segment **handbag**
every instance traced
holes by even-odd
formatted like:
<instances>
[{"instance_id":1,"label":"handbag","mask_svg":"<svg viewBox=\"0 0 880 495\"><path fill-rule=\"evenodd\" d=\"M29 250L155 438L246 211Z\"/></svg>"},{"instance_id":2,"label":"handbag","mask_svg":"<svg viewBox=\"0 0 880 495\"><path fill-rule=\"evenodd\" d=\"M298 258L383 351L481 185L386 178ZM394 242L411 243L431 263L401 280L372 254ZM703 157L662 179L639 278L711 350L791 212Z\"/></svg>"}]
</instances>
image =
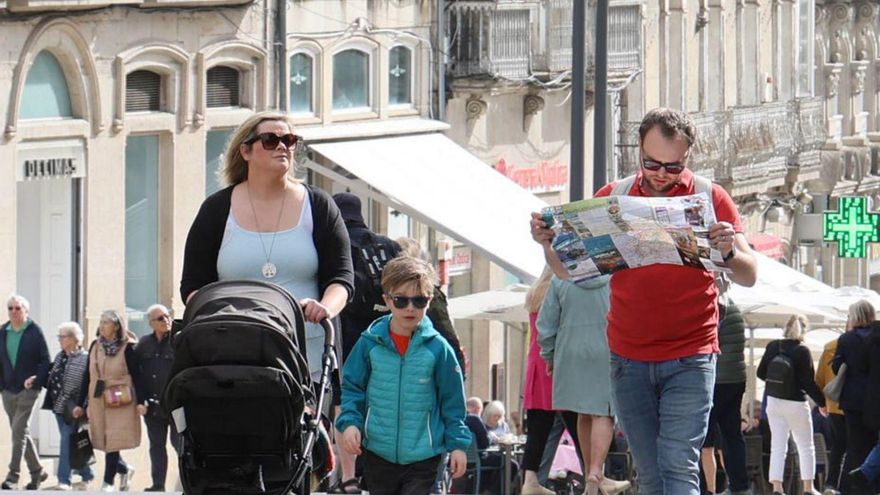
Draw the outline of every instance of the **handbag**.
<instances>
[{"instance_id":1,"label":"handbag","mask_svg":"<svg viewBox=\"0 0 880 495\"><path fill-rule=\"evenodd\" d=\"M88 429L81 429L74 432L69 435L69 460L71 469L78 470L84 470L89 466L95 464L96 461L92 444L90 440Z\"/></svg>"},{"instance_id":2,"label":"handbag","mask_svg":"<svg viewBox=\"0 0 880 495\"><path fill-rule=\"evenodd\" d=\"M104 406L111 408L116 408L131 404L133 398L131 387L127 385L114 385L105 388L102 395Z\"/></svg>"},{"instance_id":3,"label":"handbag","mask_svg":"<svg viewBox=\"0 0 880 495\"><path fill-rule=\"evenodd\" d=\"M835 402L839 402L843 389L846 377L847 366L844 362L840 367L836 376L825 385L823 392L826 396L828 398Z\"/></svg>"}]
</instances>

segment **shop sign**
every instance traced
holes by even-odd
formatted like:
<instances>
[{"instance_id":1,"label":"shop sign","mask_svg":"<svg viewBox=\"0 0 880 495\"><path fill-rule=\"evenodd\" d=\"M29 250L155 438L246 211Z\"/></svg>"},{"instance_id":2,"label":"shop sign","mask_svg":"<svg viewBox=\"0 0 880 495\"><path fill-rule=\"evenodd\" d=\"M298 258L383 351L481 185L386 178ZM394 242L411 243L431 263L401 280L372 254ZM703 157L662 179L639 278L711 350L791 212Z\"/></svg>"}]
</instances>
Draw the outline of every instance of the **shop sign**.
<instances>
[{"instance_id":1,"label":"shop sign","mask_svg":"<svg viewBox=\"0 0 880 495\"><path fill-rule=\"evenodd\" d=\"M880 233L877 228L880 224L880 214L870 212L869 203L867 197L839 197L837 211L827 211L823 213L823 240L827 242L838 242L838 256L844 258L865 258L867 254L867 244L880 242Z\"/></svg>"},{"instance_id":2,"label":"shop sign","mask_svg":"<svg viewBox=\"0 0 880 495\"><path fill-rule=\"evenodd\" d=\"M24 142L17 147L17 163L16 180L21 181L26 181L56 178L80 178L85 177L84 147L81 140L65 140L60 141Z\"/></svg>"},{"instance_id":3,"label":"shop sign","mask_svg":"<svg viewBox=\"0 0 880 495\"><path fill-rule=\"evenodd\" d=\"M533 193L543 193L558 192L564 190L568 183L569 177L568 167L559 160L541 161L536 165L531 167L522 167L508 162L503 158L499 158L494 166L497 171L509 178L525 189Z\"/></svg>"},{"instance_id":4,"label":"shop sign","mask_svg":"<svg viewBox=\"0 0 880 495\"><path fill-rule=\"evenodd\" d=\"M470 248L462 246L460 247L455 247L453 251L452 259L449 260L449 276L455 276L464 274L470 271L472 267L472 252Z\"/></svg>"}]
</instances>

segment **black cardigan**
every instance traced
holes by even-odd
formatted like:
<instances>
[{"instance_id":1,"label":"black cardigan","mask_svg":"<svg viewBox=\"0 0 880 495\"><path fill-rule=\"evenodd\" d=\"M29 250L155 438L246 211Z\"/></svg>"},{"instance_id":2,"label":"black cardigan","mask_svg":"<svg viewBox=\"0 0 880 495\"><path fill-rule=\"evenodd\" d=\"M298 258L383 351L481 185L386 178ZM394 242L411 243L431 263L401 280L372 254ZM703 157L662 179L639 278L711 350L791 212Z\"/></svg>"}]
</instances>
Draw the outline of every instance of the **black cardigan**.
<instances>
[{"instance_id":1,"label":"black cardigan","mask_svg":"<svg viewBox=\"0 0 880 495\"><path fill-rule=\"evenodd\" d=\"M191 293L210 283L218 280L217 261L230 209L233 185L213 194L204 200L190 230L186 242L180 292L184 302ZM313 223L313 241L317 251L319 260L318 274L319 290L322 295L329 285L336 283L346 288L350 298L353 292L353 272L349 238L339 210L328 194L320 189L305 185L311 203Z\"/></svg>"},{"instance_id":2,"label":"black cardigan","mask_svg":"<svg viewBox=\"0 0 880 495\"><path fill-rule=\"evenodd\" d=\"M799 341L790 339L771 341L767 346L757 371L758 378L765 381L767 374L767 368L771 360L779 354L779 349L782 345L793 362L795 374L798 383L799 391L796 395L788 397L776 397L784 400L801 401L806 401L805 394L809 395L818 406L825 407L826 403L824 395L815 382L815 375L812 358L809 349Z\"/></svg>"}]
</instances>

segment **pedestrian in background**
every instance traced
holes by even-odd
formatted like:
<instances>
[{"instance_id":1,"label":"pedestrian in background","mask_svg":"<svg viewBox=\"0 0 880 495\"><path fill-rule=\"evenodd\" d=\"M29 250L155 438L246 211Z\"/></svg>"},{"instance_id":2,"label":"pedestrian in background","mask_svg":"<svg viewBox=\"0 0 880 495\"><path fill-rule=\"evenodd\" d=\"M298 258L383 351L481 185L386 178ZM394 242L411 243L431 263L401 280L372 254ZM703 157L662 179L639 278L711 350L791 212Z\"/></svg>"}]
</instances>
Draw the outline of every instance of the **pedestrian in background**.
<instances>
[{"instance_id":1,"label":"pedestrian in background","mask_svg":"<svg viewBox=\"0 0 880 495\"><path fill-rule=\"evenodd\" d=\"M766 382L767 402L766 412L771 432L771 453L769 471L769 479L775 494L783 494L785 459L787 454L789 434L793 436L797 449L804 494L819 495L813 484L816 468L811 411L806 394L821 407L821 415L826 415L824 395L816 384L812 358L809 349L802 343L809 326L807 318L801 314L790 317L785 327L783 339L770 342L767 346L757 371L757 376Z\"/></svg>"},{"instance_id":2,"label":"pedestrian in background","mask_svg":"<svg viewBox=\"0 0 880 495\"><path fill-rule=\"evenodd\" d=\"M40 462L36 447L29 433L29 422L41 389L45 384L51 364L47 345L41 327L29 317L29 301L24 297L15 293L7 299L8 321L0 327L0 387L4 409L9 421L12 437L9 468L5 481L0 486L4 490L14 490L19 481L21 461L23 455L30 474L30 481L25 488L29 490L37 490L42 482L49 478Z\"/></svg>"},{"instance_id":3,"label":"pedestrian in background","mask_svg":"<svg viewBox=\"0 0 880 495\"><path fill-rule=\"evenodd\" d=\"M609 357L606 330L609 299L608 276L601 277L577 284L554 277L541 306L537 321L541 354L553 381L553 409L578 412L577 432L583 461L585 467L586 495L618 493L629 488L630 482L609 479L604 477L604 464L613 438L614 410L611 399Z\"/></svg>"},{"instance_id":4,"label":"pedestrian in background","mask_svg":"<svg viewBox=\"0 0 880 495\"><path fill-rule=\"evenodd\" d=\"M839 402L845 417L847 436L844 472L848 473L861 465L877 442L877 429L872 426L872 421L864 415L869 381L868 368L864 361L870 359L869 352L872 329L871 325L876 318L875 309L867 300L860 300L851 305L848 312L847 327L848 331L839 337L837 350L831 367L835 373L839 373L841 366L846 363L845 380ZM860 495L851 489L845 483L841 490L848 495Z\"/></svg>"},{"instance_id":5,"label":"pedestrian in background","mask_svg":"<svg viewBox=\"0 0 880 495\"><path fill-rule=\"evenodd\" d=\"M826 395L826 407L830 429L830 452L828 456L828 470L824 489L838 489L840 485L841 466L846 447L846 426L844 413L838 402L832 400ZM815 380L819 388L823 389L836 375L832 369L832 362L837 350L839 337L826 343L818 363Z\"/></svg>"},{"instance_id":6,"label":"pedestrian in background","mask_svg":"<svg viewBox=\"0 0 880 495\"><path fill-rule=\"evenodd\" d=\"M143 490L147 492L164 492L168 466L167 445L169 434L172 446L179 456L179 436L174 425L166 415L161 406L161 399L168 380L174 357L174 351L171 340L172 319L169 310L161 304L154 304L147 309L147 316L152 332L142 337L135 348L140 375L143 383L147 411L144 417L150 445L149 451L151 464L151 485Z\"/></svg>"},{"instance_id":7,"label":"pedestrian in background","mask_svg":"<svg viewBox=\"0 0 880 495\"><path fill-rule=\"evenodd\" d=\"M78 431L84 410L77 404L87 385L88 355L82 347L84 335L80 326L75 322L66 322L59 325L57 338L61 347L60 352L56 355L48 375L45 398L41 409L53 411L60 433L60 441L57 471L58 484L56 489L63 491L72 490L70 459L70 435ZM86 490L94 475L94 470L90 465L85 468L77 471L83 481L76 486L76 490Z\"/></svg>"}]
</instances>

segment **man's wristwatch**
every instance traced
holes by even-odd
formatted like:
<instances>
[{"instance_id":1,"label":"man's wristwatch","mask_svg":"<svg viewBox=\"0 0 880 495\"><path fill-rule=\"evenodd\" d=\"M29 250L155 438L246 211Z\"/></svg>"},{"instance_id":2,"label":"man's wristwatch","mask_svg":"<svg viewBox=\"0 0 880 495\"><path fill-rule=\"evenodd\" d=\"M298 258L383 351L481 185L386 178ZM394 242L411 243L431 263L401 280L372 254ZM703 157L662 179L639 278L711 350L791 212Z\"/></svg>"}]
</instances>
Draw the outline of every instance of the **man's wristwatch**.
<instances>
[{"instance_id":1,"label":"man's wristwatch","mask_svg":"<svg viewBox=\"0 0 880 495\"><path fill-rule=\"evenodd\" d=\"M723 260L725 263L728 262L733 259L736 255L736 249L735 245L732 245L730 250L729 253L723 256Z\"/></svg>"}]
</instances>

